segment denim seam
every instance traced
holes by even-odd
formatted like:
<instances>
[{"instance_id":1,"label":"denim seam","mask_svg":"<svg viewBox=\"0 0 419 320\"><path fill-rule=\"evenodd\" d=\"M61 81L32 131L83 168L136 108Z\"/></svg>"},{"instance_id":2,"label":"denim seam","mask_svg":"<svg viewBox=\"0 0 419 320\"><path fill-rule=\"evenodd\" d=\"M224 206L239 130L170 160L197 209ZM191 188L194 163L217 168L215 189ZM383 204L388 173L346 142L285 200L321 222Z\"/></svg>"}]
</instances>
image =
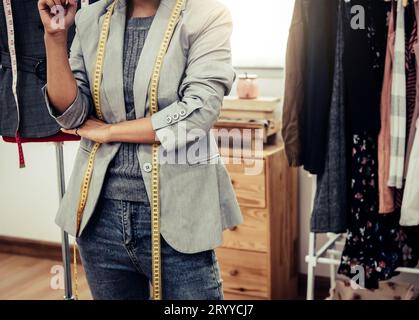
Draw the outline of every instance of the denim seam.
<instances>
[{"instance_id":1,"label":"denim seam","mask_svg":"<svg viewBox=\"0 0 419 320\"><path fill-rule=\"evenodd\" d=\"M133 226L132 225L132 221L127 221L129 220L128 217L127 213L130 209L128 205L125 201L122 201L123 207L123 211L122 215L124 231L124 245L127 246L131 244L134 245L136 244L136 240L134 235L132 231ZM127 235L129 224L131 222L131 239L129 243L128 243L127 239Z\"/></svg>"},{"instance_id":2,"label":"denim seam","mask_svg":"<svg viewBox=\"0 0 419 320\"><path fill-rule=\"evenodd\" d=\"M134 247L130 245L128 246L126 245L124 246L131 260L131 261L137 270L139 272L148 278L147 274L146 274L135 256Z\"/></svg>"},{"instance_id":3,"label":"denim seam","mask_svg":"<svg viewBox=\"0 0 419 320\"><path fill-rule=\"evenodd\" d=\"M120 204L121 208L120 209L121 216L122 230L123 240L124 246L126 242L126 238L127 228L125 216L126 205L121 199Z\"/></svg>"},{"instance_id":4,"label":"denim seam","mask_svg":"<svg viewBox=\"0 0 419 320\"><path fill-rule=\"evenodd\" d=\"M217 284L217 288L220 300L223 299L222 285L222 281L219 278L220 276L215 266L218 264L218 260L216 258L214 250L211 255L212 261L212 272L214 280Z\"/></svg>"},{"instance_id":5,"label":"denim seam","mask_svg":"<svg viewBox=\"0 0 419 320\"><path fill-rule=\"evenodd\" d=\"M123 231L123 241L124 247L131 261L138 272L146 276L147 276L139 264L133 252L133 249L134 243L131 243L127 244L126 238L126 233L128 229L128 221L126 213L128 209L128 204L124 201L120 201L122 209L122 215L121 215Z\"/></svg>"}]
</instances>

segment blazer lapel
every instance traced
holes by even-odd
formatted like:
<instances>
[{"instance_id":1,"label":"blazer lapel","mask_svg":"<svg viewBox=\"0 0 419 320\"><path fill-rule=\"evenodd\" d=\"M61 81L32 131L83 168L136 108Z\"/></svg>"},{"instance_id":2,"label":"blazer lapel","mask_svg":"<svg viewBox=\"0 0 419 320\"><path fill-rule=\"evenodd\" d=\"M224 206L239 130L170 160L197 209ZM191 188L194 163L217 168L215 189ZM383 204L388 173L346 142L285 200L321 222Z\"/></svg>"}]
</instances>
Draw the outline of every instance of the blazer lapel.
<instances>
[{"instance_id":1,"label":"blazer lapel","mask_svg":"<svg viewBox=\"0 0 419 320\"><path fill-rule=\"evenodd\" d=\"M110 110L114 115L117 122L126 120L125 104L123 86L123 45L125 32L126 10L126 0L119 0L111 19L109 35L105 54L103 74L104 74L102 82L106 96L110 105L108 106ZM102 111L106 113L106 108Z\"/></svg>"},{"instance_id":2,"label":"blazer lapel","mask_svg":"<svg viewBox=\"0 0 419 320\"><path fill-rule=\"evenodd\" d=\"M176 1L177 0L161 0L161 2L150 29L141 54L136 70L134 82L134 96L136 116L137 118L141 118L145 116L147 110L146 105L148 94L149 85L154 67L155 61L168 25L169 20Z\"/></svg>"}]
</instances>

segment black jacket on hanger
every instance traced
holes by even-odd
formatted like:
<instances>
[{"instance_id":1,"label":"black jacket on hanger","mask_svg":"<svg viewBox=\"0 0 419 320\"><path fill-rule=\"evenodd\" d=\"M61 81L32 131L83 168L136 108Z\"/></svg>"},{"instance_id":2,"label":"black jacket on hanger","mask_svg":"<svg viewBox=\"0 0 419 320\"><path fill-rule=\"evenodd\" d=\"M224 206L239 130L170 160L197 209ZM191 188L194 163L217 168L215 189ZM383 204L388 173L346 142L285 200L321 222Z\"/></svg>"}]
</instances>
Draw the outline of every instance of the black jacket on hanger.
<instances>
[{"instance_id":1,"label":"black jacket on hanger","mask_svg":"<svg viewBox=\"0 0 419 320\"><path fill-rule=\"evenodd\" d=\"M305 99L303 111L303 129L302 154L304 169L314 174L321 174L324 169L330 108L333 85L333 79L335 56L336 38L338 7L338 0L317 0L315 1L310 1L308 6L307 23L308 36L307 37Z\"/></svg>"},{"instance_id":2,"label":"black jacket on hanger","mask_svg":"<svg viewBox=\"0 0 419 320\"><path fill-rule=\"evenodd\" d=\"M380 114L380 109L381 93L383 81L387 39L387 16L390 9L390 3L385 1L367 0L352 0L345 5L347 20L345 24L345 50L343 59L344 65L347 116L349 134L354 133L361 133L366 131L373 133L378 133L381 125ZM362 6L365 10L365 29L354 29L351 25L351 20L354 16L351 12L351 8L357 5Z\"/></svg>"},{"instance_id":3,"label":"black jacket on hanger","mask_svg":"<svg viewBox=\"0 0 419 320\"><path fill-rule=\"evenodd\" d=\"M13 12L18 71L18 94L20 115L21 119L19 129L22 138L38 138L50 136L56 134L60 129L57 124L48 113L41 90L46 82L46 57L44 41L44 30L37 7L38 0L19 0L11 2ZM2 0L0 3L0 136L14 136L17 128L17 112L16 105L12 91L12 74L7 36L6 21ZM74 36L75 29L73 25L69 33L69 49ZM91 4L99 0L91 0Z\"/></svg>"}]
</instances>

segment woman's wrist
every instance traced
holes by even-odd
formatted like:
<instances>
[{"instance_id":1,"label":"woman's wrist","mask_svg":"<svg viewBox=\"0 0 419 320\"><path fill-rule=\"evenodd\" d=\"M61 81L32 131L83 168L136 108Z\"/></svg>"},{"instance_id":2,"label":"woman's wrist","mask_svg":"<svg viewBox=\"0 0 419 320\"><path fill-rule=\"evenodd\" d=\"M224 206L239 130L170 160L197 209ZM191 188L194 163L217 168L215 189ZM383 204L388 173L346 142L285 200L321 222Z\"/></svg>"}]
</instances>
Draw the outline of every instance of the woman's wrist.
<instances>
[{"instance_id":1,"label":"woman's wrist","mask_svg":"<svg viewBox=\"0 0 419 320\"><path fill-rule=\"evenodd\" d=\"M111 143L118 142L116 138L116 130L118 129L115 127L119 125L117 124L108 124L107 133L107 138L106 138L108 142L106 143Z\"/></svg>"},{"instance_id":2,"label":"woman's wrist","mask_svg":"<svg viewBox=\"0 0 419 320\"><path fill-rule=\"evenodd\" d=\"M152 144L158 142L158 140L156 140L156 136L151 124L151 120L149 117L135 120L126 121L119 123L114 124L110 124L107 130L107 138L109 141L109 143L116 142L146 144Z\"/></svg>"},{"instance_id":3,"label":"woman's wrist","mask_svg":"<svg viewBox=\"0 0 419 320\"><path fill-rule=\"evenodd\" d=\"M65 45L65 46L67 49L68 33L67 31L62 31L64 32L54 33L55 34L49 33L45 33L44 38L44 40L47 46L50 45Z\"/></svg>"}]
</instances>

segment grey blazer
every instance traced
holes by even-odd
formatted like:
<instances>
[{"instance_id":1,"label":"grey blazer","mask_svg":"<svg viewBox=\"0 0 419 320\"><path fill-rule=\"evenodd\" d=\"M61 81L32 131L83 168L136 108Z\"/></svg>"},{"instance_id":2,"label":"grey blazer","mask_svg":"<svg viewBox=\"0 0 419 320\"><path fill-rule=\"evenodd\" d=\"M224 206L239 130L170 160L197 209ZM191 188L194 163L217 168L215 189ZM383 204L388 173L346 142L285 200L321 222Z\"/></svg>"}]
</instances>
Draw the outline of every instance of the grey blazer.
<instances>
[{"instance_id":1,"label":"grey blazer","mask_svg":"<svg viewBox=\"0 0 419 320\"><path fill-rule=\"evenodd\" d=\"M152 123L161 142L160 155L161 235L175 249L184 253L195 253L215 248L221 244L223 230L241 224L242 217L229 176L220 158L217 144L211 129L219 114L223 97L230 92L235 75L231 62L230 38L232 30L231 16L226 8L216 0L186 0L163 64L159 86L159 112L152 116ZM80 126L93 111L92 96L92 72L95 61L100 28L105 14L113 0L103 0L79 11L76 17L76 35L71 49L70 64L78 83L79 90L76 100L64 114L57 116L49 103L45 88L44 93L50 113L63 128L74 128ZM126 120L124 107L122 63L126 5L126 0L120 0L111 19L111 28L107 45L101 94L103 114L107 123L118 123ZM148 35L135 75L135 107L137 117L148 116L148 90L153 67L175 0L162 0ZM82 180L93 141L83 139L79 148L69 186L58 212L56 223L74 236L76 228L76 214ZM95 210L108 166L120 147L120 143L102 144L97 154L89 195L80 230L81 235ZM141 144L138 154L147 191L150 198L151 146Z\"/></svg>"}]
</instances>

